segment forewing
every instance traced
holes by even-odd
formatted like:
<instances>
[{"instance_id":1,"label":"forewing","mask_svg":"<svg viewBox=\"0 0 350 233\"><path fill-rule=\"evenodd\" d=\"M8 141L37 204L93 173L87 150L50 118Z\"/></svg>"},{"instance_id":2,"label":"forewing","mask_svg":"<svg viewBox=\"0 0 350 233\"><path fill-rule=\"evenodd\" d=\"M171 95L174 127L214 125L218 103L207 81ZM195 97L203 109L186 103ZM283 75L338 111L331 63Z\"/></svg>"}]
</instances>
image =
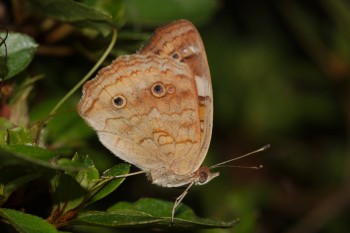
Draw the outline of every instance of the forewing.
<instances>
[{"instance_id":1,"label":"forewing","mask_svg":"<svg viewBox=\"0 0 350 233\"><path fill-rule=\"evenodd\" d=\"M118 58L109 66L101 70L96 78L86 83L83 89L83 96L79 104L78 109L80 114L98 134L101 142L118 157L148 172L154 169L165 169L164 171L172 171L178 174L187 174L193 170L199 157L201 130L200 132L199 113L197 107L196 85L191 76L191 72L187 65L160 56L132 55ZM155 96L152 89L157 84L161 85L166 91L163 96ZM113 101L118 96L122 96L126 102L122 108L118 108Z\"/></svg>"},{"instance_id":2,"label":"forewing","mask_svg":"<svg viewBox=\"0 0 350 233\"><path fill-rule=\"evenodd\" d=\"M197 93L197 106L200 124L201 135L200 140L201 147L199 153L200 155L196 165L198 169L202 163L207 153L211 139L213 120L213 109L212 88L209 68L205 49L199 33L193 24L186 20L179 20L157 29L147 45L142 48L139 52L140 54L149 55L158 55L162 57L170 58L179 63L183 63L187 65L191 71L192 75L191 77L196 85L195 89Z\"/></svg>"}]
</instances>

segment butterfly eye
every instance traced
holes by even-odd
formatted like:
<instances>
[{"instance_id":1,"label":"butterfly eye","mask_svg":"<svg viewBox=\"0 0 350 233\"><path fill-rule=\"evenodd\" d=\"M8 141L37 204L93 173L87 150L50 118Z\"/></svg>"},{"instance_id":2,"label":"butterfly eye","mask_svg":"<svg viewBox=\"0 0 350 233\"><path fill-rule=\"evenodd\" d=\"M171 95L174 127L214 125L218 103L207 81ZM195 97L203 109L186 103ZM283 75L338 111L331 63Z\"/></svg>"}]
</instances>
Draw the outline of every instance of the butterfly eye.
<instances>
[{"instance_id":1,"label":"butterfly eye","mask_svg":"<svg viewBox=\"0 0 350 233\"><path fill-rule=\"evenodd\" d=\"M152 93L154 96L159 98L164 96L166 94L166 90L163 84L161 83L157 83L153 85L151 89Z\"/></svg>"},{"instance_id":2,"label":"butterfly eye","mask_svg":"<svg viewBox=\"0 0 350 233\"><path fill-rule=\"evenodd\" d=\"M176 60L177 59L179 58L179 54L178 53L174 53L172 56L172 58Z\"/></svg>"},{"instance_id":3,"label":"butterfly eye","mask_svg":"<svg viewBox=\"0 0 350 233\"><path fill-rule=\"evenodd\" d=\"M205 171L200 171L199 176L199 182L201 183L205 183L208 179L208 173Z\"/></svg>"},{"instance_id":4,"label":"butterfly eye","mask_svg":"<svg viewBox=\"0 0 350 233\"><path fill-rule=\"evenodd\" d=\"M117 95L117 96L113 98L113 105L118 108L122 108L125 107L126 103L126 98L122 95Z\"/></svg>"}]
</instances>

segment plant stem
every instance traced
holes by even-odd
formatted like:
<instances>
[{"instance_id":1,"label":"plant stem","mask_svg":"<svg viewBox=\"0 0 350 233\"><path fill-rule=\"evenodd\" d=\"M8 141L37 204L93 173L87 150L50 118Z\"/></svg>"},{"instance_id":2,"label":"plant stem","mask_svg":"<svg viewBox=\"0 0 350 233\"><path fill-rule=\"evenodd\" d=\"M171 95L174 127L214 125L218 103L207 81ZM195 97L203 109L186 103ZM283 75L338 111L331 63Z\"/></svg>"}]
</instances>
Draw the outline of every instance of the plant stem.
<instances>
[{"instance_id":1,"label":"plant stem","mask_svg":"<svg viewBox=\"0 0 350 233\"><path fill-rule=\"evenodd\" d=\"M116 29L113 29L112 34L112 38L110 43L103 55L100 58L91 70L82 78L80 82L75 85L62 99L58 102L50 112L49 115L50 116L54 115L57 111L67 99L73 95L90 77L99 67L113 48L117 38L117 33ZM47 121L45 122L47 123L53 117L49 117Z\"/></svg>"}]
</instances>

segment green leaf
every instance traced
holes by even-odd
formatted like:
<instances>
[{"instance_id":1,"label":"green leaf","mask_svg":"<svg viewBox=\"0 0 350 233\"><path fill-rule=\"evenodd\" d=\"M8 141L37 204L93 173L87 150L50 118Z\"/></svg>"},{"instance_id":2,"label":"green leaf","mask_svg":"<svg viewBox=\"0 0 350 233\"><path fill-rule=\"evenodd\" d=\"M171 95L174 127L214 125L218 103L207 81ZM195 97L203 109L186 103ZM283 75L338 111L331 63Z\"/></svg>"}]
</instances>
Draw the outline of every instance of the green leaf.
<instances>
[{"instance_id":1,"label":"green leaf","mask_svg":"<svg viewBox=\"0 0 350 233\"><path fill-rule=\"evenodd\" d=\"M35 52L38 45L36 43L32 38L27 35L19 33L10 32L6 41L7 49L7 66L9 71L5 79L9 79L22 71L29 65L33 58ZM0 53L0 57L5 56L5 50L1 48ZM5 33L0 33L0 37L4 37Z\"/></svg>"},{"instance_id":2,"label":"green leaf","mask_svg":"<svg viewBox=\"0 0 350 233\"><path fill-rule=\"evenodd\" d=\"M0 158L3 162L5 160L9 163L14 163L15 159L19 160L23 162L29 162L33 164L53 169L68 170L77 170L86 169L86 167L82 167L80 164L76 164L64 158L60 159L56 153L56 152L52 151L42 148L33 146L21 145L0 145Z\"/></svg>"},{"instance_id":3,"label":"green leaf","mask_svg":"<svg viewBox=\"0 0 350 233\"><path fill-rule=\"evenodd\" d=\"M18 232L23 233L55 233L59 232L54 226L50 224L45 220L39 217L14 210L10 209L1 208L0 211L0 216L1 216L9 222Z\"/></svg>"},{"instance_id":4,"label":"green leaf","mask_svg":"<svg viewBox=\"0 0 350 233\"><path fill-rule=\"evenodd\" d=\"M178 19L183 18L187 19L197 24L203 23L209 20L213 15L218 7L216 0L167 0L168 1L160 0L127 0L126 3L126 18L128 23L154 26L158 26L163 23ZM162 9L160 11L154 9Z\"/></svg>"},{"instance_id":5,"label":"green leaf","mask_svg":"<svg viewBox=\"0 0 350 233\"><path fill-rule=\"evenodd\" d=\"M55 152L47 150L43 148L33 146L19 145L4 145L0 147L3 151L7 152L24 159L33 161L39 164L48 165L45 163L49 163L52 159L56 157L57 155Z\"/></svg>"},{"instance_id":6,"label":"green leaf","mask_svg":"<svg viewBox=\"0 0 350 233\"><path fill-rule=\"evenodd\" d=\"M110 15L112 16L114 22L118 23L119 21L123 20L124 15L125 11L125 1L102 0L85 0L81 2L83 2L88 5L101 10L104 12L106 12Z\"/></svg>"},{"instance_id":7,"label":"green leaf","mask_svg":"<svg viewBox=\"0 0 350 233\"><path fill-rule=\"evenodd\" d=\"M74 23L76 26L80 27L93 29L98 31L105 36L109 34L113 26L113 23L110 16L101 11L92 8L88 6L78 2L70 0L28 0L25 2L28 10L32 12L64 22Z\"/></svg>"},{"instance_id":8,"label":"green leaf","mask_svg":"<svg viewBox=\"0 0 350 233\"><path fill-rule=\"evenodd\" d=\"M28 129L21 127L17 127L10 129L6 129L0 130L1 131L0 136L1 134L0 141L0 145L4 145L8 144L13 145L25 144L30 145L32 144L32 137L31 133Z\"/></svg>"},{"instance_id":9,"label":"green leaf","mask_svg":"<svg viewBox=\"0 0 350 233\"><path fill-rule=\"evenodd\" d=\"M72 222L72 224L81 224L97 226L101 226L121 228L137 227L138 228L181 228L185 229L214 228L228 228L233 226L238 221L225 222L202 218L197 217L191 209L183 204L179 206L173 223L171 223L171 213L174 203L148 198L144 198L134 203L120 202L108 209L108 211L89 211L78 215L77 219Z\"/></svg>"},{"instance_id":10,"label":"green leaf","mask_svg":"<svg viewBox=\"0 0 350 233\"><path fill-rule=\"evenodd\" d=\"M94 193L87 203L87 205L89 205L105 197L118 188L121 183L126 179L124 178L118 178L116 179L105 179L94 189L90 192ZM130 169L130 164L122 163L116 165L103 174L106 176L117 176L121 175L128 174L128 173ZM102 188L98 187L101 186Z\"/></svg>"},{"instance_id":11,"label":"green leaf","mask_svg":"<svg viewBox=\"0 0 350 233\"><path fill-rule=\"evenodd\" d=\"M0 130L12 128L14 127L12 123L7 119L2 117L0 117Z\"/></svg>"},{"instance_id":12,"label":"green leaf","mask_svg":"<svg viewBox=\"0 0 350 233\"><path fill-rule=\"evenodd\" d=\"M57 213L63 214L76 208L82 204L84 200L84 197L87 191L72 177L70 175L62 174L57 174L51 182L52 186L52 190L54 199L54 212L59 212Z\"/></svg>"},{"instance_id":13,"label":"green leaf","mask_svg":"<svg viewBox=\"0 0 350 233\"><path fill-rule=\"evenodd\" d=\"M72 158L72 162L83 167L85 167L85 169L77 171L68 171L65 173L76 179L79 184L84 188L88 190L92 187L91 186L95 185L97 181L99 178L99 173L97 169L94 165L92 160L90 159L88 155L83 156L76 153Z\"/></svg>"},{"instance_id":14,"label":"green leaf","mask_svg":"<svg viewBox=\"0 0 350 233\"><path fill-rule=\"evenodd\" d=\"M23 185L40 177L41 175L42 174L34 173L28 174L23 167L9 167L4 169L4 168L0 170L0 205L1 205L6 202L10 195L19 188L23 186Z\"/></svg>"}]
</instances>

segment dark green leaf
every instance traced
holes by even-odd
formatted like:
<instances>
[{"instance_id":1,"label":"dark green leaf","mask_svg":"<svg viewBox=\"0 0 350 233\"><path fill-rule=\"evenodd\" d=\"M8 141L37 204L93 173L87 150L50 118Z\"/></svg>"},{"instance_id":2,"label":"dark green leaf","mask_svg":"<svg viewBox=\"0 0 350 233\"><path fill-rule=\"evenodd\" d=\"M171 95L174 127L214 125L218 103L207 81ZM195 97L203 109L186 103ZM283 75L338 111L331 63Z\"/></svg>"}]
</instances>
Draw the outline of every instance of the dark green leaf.
<instances>
[{"instance_id":1,"label":"dark green leaf","mask_svg":"<svg viewBox=\"0 0 350 233\"><path fill-rule=\"evenodd\" d=\"M0 170L0 205L1 205L6 202L8 198L12 193L25 184L40 177L41 175L37 173L34 173L28 174L23 167L10 167L4 169L4 168Z\"/></svg>"},{"instance_id":2,"label":"dark green leaf","mask_svg":"<svg viewBox=\"0 0 350 233\"><path fill-rule=\"evenodd\" d=\"M95 194L89 199L89 200L87 205L91 204L105 197L118 188L121 183L126 179L124 178L119 178L115 179L107 179L103 180L95 188L90 191ZM128 174L130 168L130 164L121 163L116 165L103 174L106 176L117 176L121 175ZM102 188L98 187L101 186Z\"/></svg>"},{"instance_id":3,"label":"dark green leaf","mask_svg":"<svg viewBox=\"0 0 350 233\"><path fill-rule=\"evenodd\" d=\"M190 208L184 205L179 206L173 223L171 223L171 212L174 203L155 199L145 198L133 203L128 203L124 202L118 203L105 212L101 211L93 211L81 213L73 223L74 224L82 224L100 226L104 226L122 228L127 227L150 228L182 228L186 229L211 228L228 228L233 226L237 221L225 222L201 218L197 217Z\"/></svg>"},{"instance_id":4,"label":"dark green leaf","mask_svg":"<svg viewBox=\"0 0 350 233\"><path fill-rule=\"evenodd\" d=\"M33 146L19 145L4 145L0 147L0 148L5 151L13 154L25 159L36 161L45 162L49 162L57 156L58 155L54 152L43 148Z\"/></svg>"},{"instance_id":5,"label":"dark green leaf","mask_svg":"<svg viewBox=\"0 0 350 233\"><path fill-rule=\"evenodd\" d=\"M107 177L109 176L114 177L112 176L117 176L127 174L129 172L130 164L123 163L119 163L121 164L118 164L114 166L106 171L105 171L103 175Z\"/></svg>"},{"instance_id":6,"label":"dark green leaf","mask_svg":"<svg viewBox=\"0 0 350 233\"><path fill-rule=\"evenodd\" d=\"M71 210L75 209L77 207L82 204L85 195L87 191L83 188L81 186L74 178L68 175L64 174L59 174L54 177L51 183L52 185L52 189L54 200L54 211L62 214L66 213Z\"/></svg>"},{"instance_id":7,"label":"dark green leaf","mask_svg":"<svg viewBox=\"0 0 350 233\"><path fill-rule=\"evenodd\" d=\"M88 5L95 8L102 10L104 12L106 12L113 17L113 21L117 23L123 19L125 10L125 1L119 1L101 0L84 0L83 2Z\"/></svg>"},{"instance_id":8,"label":"dark green leaf","mask_svg":"<svg viewBox=\"0 0 350 233\"><path fill-rule=\"evenodd\" d=\"M26 6L29 11L48 17L64 22L73 23L79 27L95 29L104 35L108 35L111 31L113 24L110 16L102 12L92 8L88 6L78 2L70 0L47 0L43 1L39 0L26 0Z\"/></svg>"},{"instance_id":9,"label":"dark green leaf","mask_svg":"<svg viewBox=\"0 0 350 233\"><path fill-rule=\"evenodd\" d=\"M36 216L28 214L18 211L10 209L6 209L2 208L0 210L0 216L1 216L9 222L18 232L23 233L55 233L59 232L55 227L50 224L45 220Z\"/></svg>"},{"instance_id":10,"label":"dark green leaf","mask_svg":"<svg viewBox=\"0 0 350 233\"><path fill-rule=\"evenodd\" d=\"M7 59L7 66L9 71L5 79L11 78L17 74L22 71L29 65L32 60L37 47L38 46L32 38L24 34L18 33L10 32L6 41L8 58ZM0 49L0 57L3 56L5 51L2 49ZM3 37L5 35L2 33L0 33L0 37Z\"/></svg>"},{"instance_id":11,"label":"dark green leaf","mask_svg":"<svg viewBox=\"0 0 350 233\"><path fill-rule=\"evenodd\" d=\"M126 3L126 14L127 22L129 23L145 25L158 26L163 23L182 18L188 19L195 23L202 23L208 21L212 17L214 13L217 8L217 0L170 0L166 1L162 0L150 0L146 1L142 0L127 0ZM154 9L162 9L161 11Z\"/></svg>"},{"instance_id":12,"label":"dark green leaf","mask_svg":"<svg viewBox=\"0 0 350 233\"><path fill-rule=\"evenodd\" d=\"M0 145L0 159L13 160L18 159L24 162L29 162L33 164L42 166L47 167L52 169L71 170L77 170L83 169L87 168L80 165L65 159L59 159L58 155L54 152L43 148L33 146L21 145ZM65 163L60 162L63 160ZM8 163L12 163L9 160Z\"/></svg>"},{"instance_id":13,"label":"dark green leaf","mask_svg":"<svg viewBox=\"0 0 350 233\"><path fill-rule=\"evenodd\" d=\"M165 221L159 218L155 218L146 214L135 211L130 210L128 211L124 210L120 211L119 210L111 212L97 211L90 211L79 214L77 218L71 224L84 225L100 226L109 227L123 228L132 227L146 227L157 226L154 224Z\"/></svg>"}]
</instances>

